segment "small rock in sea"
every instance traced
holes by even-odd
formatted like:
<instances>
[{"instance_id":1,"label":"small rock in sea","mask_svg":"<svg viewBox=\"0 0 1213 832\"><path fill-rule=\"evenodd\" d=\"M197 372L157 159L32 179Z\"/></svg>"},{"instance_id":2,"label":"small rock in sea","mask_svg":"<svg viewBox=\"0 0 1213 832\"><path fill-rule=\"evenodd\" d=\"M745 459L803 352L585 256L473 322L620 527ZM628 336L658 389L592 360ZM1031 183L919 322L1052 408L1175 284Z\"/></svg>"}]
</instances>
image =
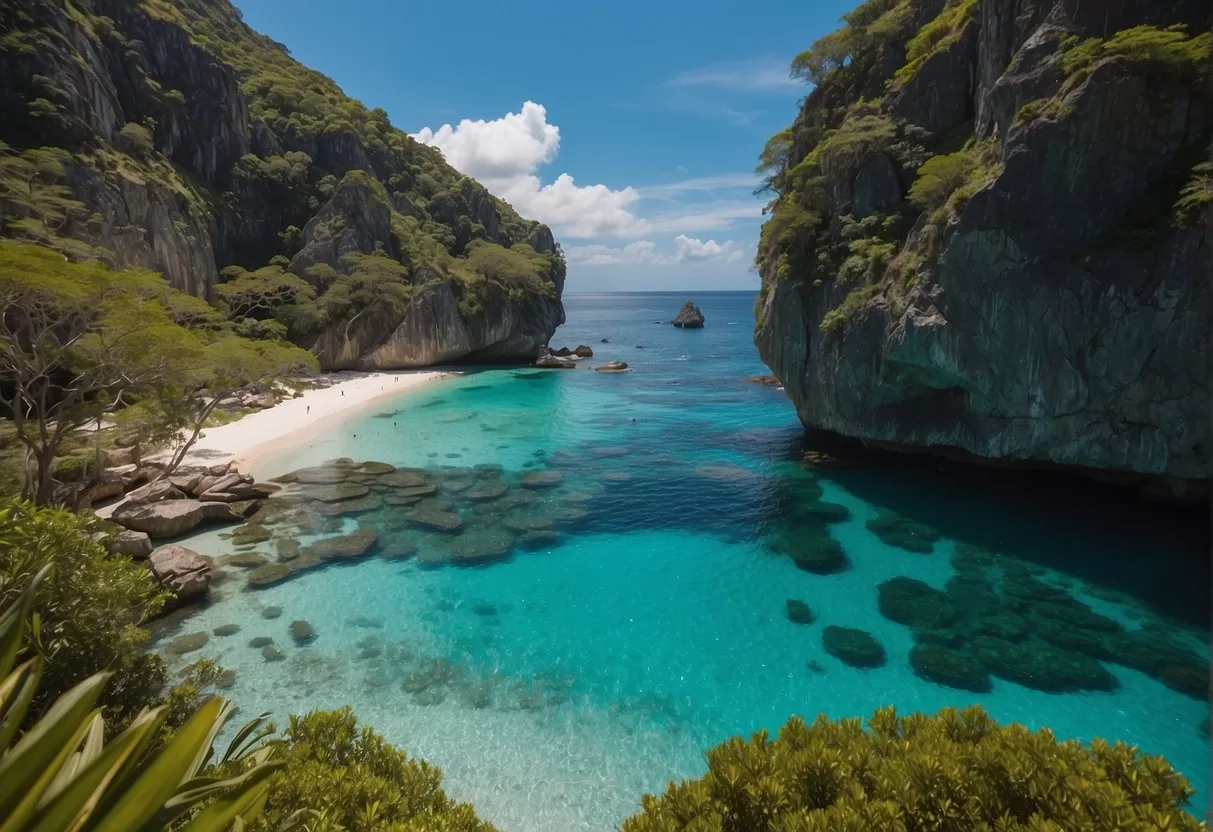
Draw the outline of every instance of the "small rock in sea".
<instances>
[{"instance_id":1,"label":"small rock in sea","mask_svg":"<svg viewBox=\"0 0 1213 832\"><path fill-rule=\"evenodd\" d=\"M747 376L745 380L748 382L762 385L777 386L781 384L778 378L772 375L759 374L761 375L755 375Z\"/></svg>"},{"instance_id":2,"label":"small rock in sea","mask_svg":"<svg viewBox=\"0 0 1213 832\"><path fill-rule=\"evenodd\" d=\"M248 643L249 647L255 649L260 649L273 643L273 638L266 636L259 636L251 639Z\"/></svg>"},{"instance_id":3,"label":"small rock in sea","mask_svg":"<svg viewBox=\"0 0 1213 832\"><path fill-rule=\"evenodd\" d=\"M238 624L225 624L218 627L214 628L213 632L215 636L224 637L229 636L239 632L240 628Z\"/></svg>"},{"instance_id":4,"label":"small rock in sea","mask_svg":"<svg viewBox=\"0 0 1213 832\"><path fill-rule=\"evenodd\" d=\"M573 354L582 358L593 357L593 350L587 345L579 345L573 350Z\"/></svg>"},{"instance_id":5,"label":"small rock in sea","mask_svg":"<svg viewBox=\"0 0 1213 832\"><path fill-rule=\"evenodd\" d=\"M886 662L886 655L884 649L870 633L856 629L831 625L826 627L822 632L823 647L831 655L848 665L861 669L869 669L883 666Z\"/></svg>"},{"instance_id":6,"label":"small rock in sea","mask_svg":"<svg viewBox=\"0 0 1213 832\"><path fill-rule=\"evenodd\" d=\"M626 362L615 360L617 361L612 361L595 368L595 372L616 373L624 372L629 369Z\"/></svg>"},{"instance_id":7,"label":"small rock in sea","mask_svg":"<svg viewBox=\"0 0 1213 832\"><path fill-rule=\"evenodd\" d=\"M268 606L263 609L261 614L264 619L275 619L281 616L282 612L281 607L275 606Z\"/></svg>"},{"instance_id":8,"label":"small rock in sea","mask_svg":"<svg viewBox=\"0 0 1213 832\"><path fill-rule=\"evenodd\" d=\"M825 673L825 668L821 663L816 660L811 660L806 663L806 668L812 672L817 674L821 674Z\"/></svg>"},{"instance_id":9,"label":"small rock in sea","mask_svg":"<svg viewBox=\"0 0 1213 832\"><path fill-rule=\"evenodd\" d=\"M243 554L237 554L226 557L222 562L223 564L241 568L255 568L266 564L270 561L265 556L257 553L245 553Z\"/></svg>"},{"instance_id":10,"label":"small rock in sea","mask_svg":"<svg viewBox=\"0 0 1213 832\"><path fill-rule=\"evenodd\" d=\"M805 603L797 599L787 599L786 604L786 611L787 617L791 622L799 624L811 624L815 620L815 616L810 607Z\"/></svg>"},{"instance_id":11,"label":"small rock in sea","mask_svg":"<svg viewBox=\"0 0 1213 832\"><path fill-rule=\"evenodd\" d=\"M866 527L874 533L886 544L913 552L926 554L933 552L933 545L940 537L940 532L929 526L893 513L886 513L867 522Z\"/></svg>"},{"instance_id":12,"label":"small rock in sea","mask_svg":"<svg viewBox=\"0 0 1213 832\"><path fill-rule=\"evenodd\" d=\"M262 653L263 657L266 662L276 662L285 660L286 657L284 653L276 647L272 645L268 645L262 648Z\"/></svg>"},{"instance_id":13,"label":"small rock in sea","mask_svg":"<svg viewBox=\"0 0 1213 832\"><path fill-rule=\"evenodd\" d=\"M229 689L234 686L236 679L236 671L229 669L224 669L218 676L215 681L215 687L219 689Z\"/></svg>"},{"instance_id":14,"label":"small rock in sea","mask_svg":"<svg viewBox=\"0 0 1213 832\"><path fill-rule=\"evenodd\" d=\"M480 603L473 606L472 609L473 613L479 616L491 616L497 614L497 609L494 605L486 603Z\"/></svg>"},{"instance_id":15,"label":"small rock in sea","mask_svg":"<svg viewBox=\"0 0 1213 832\"><path fill-rule=\"evenodd\" d=\"M315 639L316 635L310 624L304 620L296 620L291 622L289 629L292 638L296 643L303 644L309 643Z\"/></svg>"},{"instance_id":16,"label":"small rock in sea","mask_svg":"<svg viewBox=\"0 0 1213 832\"><path fill-rule=\"evenodd\" d=\"M293 574L293 570L284 564L278 563L263 565L252 570L247 576L247 585L253 588L261 588L282 582Z\"/></svg>"},{"instance_id":17,"label":"small rock in sea","mask_svg":"<svg viewBox=\"0 0 1213 832\"><path fill-rule=\"evenodd\" d=\"M681 309L671 322L675 327L682 328L703 328L705 321L704 316L700 310L691 300L687 300Z\"/></svg>"},{"instance_id":18,"label":"small rock in sea","mask_svg":"<svg viewBox=\"0 0 1213 832\"><path fill-rule=\"evenodd\" d=\"M179 655L195 651L205 646L209 640L209 636L203 632L196 632L178 637L169 642L162 648L162 652Z\"/></svg>"},{"instance_id":19,"label":"small rock in sea","mask_svg":"<svg viewBox=\"0 0 1213 832\"><path fill-rule=\"evenodd\" d=\"M644 349L646 348L642 345L637 345L636 344L635 349Z\"/></svg>"},{"instance_id":20,"label":"small rock in sea","mask_svg":"<svg viewBox=\"0 0 1213 832\"><path fill-rule=\"evenodd\" d=\"M563 482L564 478L563 472L552 470L530 471L522 477L520 484L523 488L532 489L540 489L553 488Z\"/></svg>"},{"instance_id":21,"label":"small rock in sea","mask_svg":"<svg viewBox=\"0 0 1213 832\"><path fill-rule=\"evenodd\" d=\"M603 339L600 339L600 343L609 343L609 339L605 338L601 338Z\"/></svg>"}]
</instances>

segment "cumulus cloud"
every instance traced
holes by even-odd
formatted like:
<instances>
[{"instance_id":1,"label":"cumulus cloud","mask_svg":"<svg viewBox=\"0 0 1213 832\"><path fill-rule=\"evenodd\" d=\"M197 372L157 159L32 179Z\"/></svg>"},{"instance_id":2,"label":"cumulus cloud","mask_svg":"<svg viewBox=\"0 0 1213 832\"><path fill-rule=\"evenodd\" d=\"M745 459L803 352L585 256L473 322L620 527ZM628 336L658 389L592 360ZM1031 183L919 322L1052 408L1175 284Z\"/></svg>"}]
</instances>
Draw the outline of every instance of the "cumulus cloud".
<instances>
[{"instance_id":1,"label":"cumulus cloud","mask_svg":"<svg viewBox=\"0 0 1213 832\"><path fill-rule=\"evenodd\" d=\"M568 264L583 266L627 265L664 266L694 261L699 262L710 261L732 263L741 261L746 256L731 239L719 244L714 240L704 240L680 234L673 239L674 253L668 254L658 251L657 243L646 239L618 247L596 244L566 247L564 251Z\"/></svg>"},{"instance_id":2,"label":"cumulus cloud","mask_svg":"<svg viewBox=\"0 0 1213 832\"><path fill-rule=\"evenodd\" d=\"M456 169L481 181L494 193L507 201L524 216L534 217L559 228L564 235L587 238L642 236L648 227L631 209L641 196L635 188L612 189L603 184L579 185L566 172L545 186L537 174L539 168L554 161L560 146L560 127L548 123L546 107L527 100L518 111L490 121L464 119L455 126L446 124L435 130L427 127L412 135L417 141L437 147Z\"/></svg>"}]
</instances>

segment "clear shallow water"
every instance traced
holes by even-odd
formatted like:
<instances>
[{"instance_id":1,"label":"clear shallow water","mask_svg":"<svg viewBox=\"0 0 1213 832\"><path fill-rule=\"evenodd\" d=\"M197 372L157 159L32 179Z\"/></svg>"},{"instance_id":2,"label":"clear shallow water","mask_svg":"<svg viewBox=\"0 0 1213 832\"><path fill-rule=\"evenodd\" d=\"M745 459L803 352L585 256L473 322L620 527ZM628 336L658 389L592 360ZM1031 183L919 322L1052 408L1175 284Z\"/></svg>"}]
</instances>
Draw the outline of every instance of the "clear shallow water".
<instances>
[{"instance_id":1,"label":"clear shallow water","mask_svg":"<svg viewBox=\"0 0 1213 832\"><path fill-rule=\"evenodd\" d=\"M236 622L242 630L176 662L207 656L238 673L229 695L249 713L269 709L278 714L349 704L388 738L443 768L448 791L506 830L607 830L637 809L640 794L703 772L702 750L732 734L777 727L791 714L866 715L885 703L909 711L981 703L997 718L1052 729L1062 737L1122 739L1168 757L1206 796L1209 746L1198 727L1208 707L1135 670L1109 663L1118 691L1049 694L996 678L988 693L969 693L918 679L906 662L915 635L877 610L877 584L904 575L942 590L955 575L956 548L978 543L1001 556L993 581L1014 566L1135 631L1160 632L1207 661L1207 569L1193 553L1141 529L1016 503L919 470L839 470L806 480L798 464L801 430L781 391L744 382L745 375L765 372L752 347L751 294L701 295L708 328L684 332L665 324L684 298L670 295L572 296L555 345L589 344L596 352L590 364L621 357L634 367L628 374L493 369L470 374L353 418L340 432L275 462L282 472L340 457L414 467L498 465L513 494L538 495L534 513L566 511L559 539L478 568L428 565L447 551L448 538L407 527L406 506L335 518L302 539L373 526L379 533L381 556L420 546L413 558L378 557L317 569L263 590L247 591L238 568L216 588L216 601L177 628L186 633ZM790 510L816 497L848 508L851 517L827 528L846 553L851 568L825 576L803 570L775 546ZM852 668L823 651L821 629L829 624L864 629L882 643L889 662L871 671ZM943 531L929 555L888 546L865 525L889 508ZM546 467L561 470L566 480L550 492L517 488L518 475ZM235 551L227 529L192 537L188 545L213 556ZM259 634L273 637L288 658L269 664L246 642ZM817 615L813 625L792 624L784 609L788 598L803 599ZM305 648L292 644L287 625L306 618L319 636ZM466 508L468 525L499 522L500 516ZM260 616L269 604L284 609L275 621ZM470 479L474 475L448 471L435 479ZM272 544L249 547L274 559Z\"/></svg>"}]
</instances>

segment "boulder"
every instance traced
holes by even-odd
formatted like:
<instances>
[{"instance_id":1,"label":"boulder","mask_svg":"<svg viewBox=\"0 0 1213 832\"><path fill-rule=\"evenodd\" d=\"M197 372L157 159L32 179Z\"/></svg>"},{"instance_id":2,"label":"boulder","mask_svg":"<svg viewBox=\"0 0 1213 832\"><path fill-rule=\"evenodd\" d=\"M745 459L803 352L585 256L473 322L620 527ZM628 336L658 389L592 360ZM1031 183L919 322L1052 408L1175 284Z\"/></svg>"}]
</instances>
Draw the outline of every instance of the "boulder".
<instances>
[{"instance_id":1,"label":"boulder","mask_svg":"<svg viewBox=\"0 0 1213 832\"><path fill-rule=\"evenodd\" d=\"M262 566L270 562L266 556L256 553L239 554L231 555L221 559L221 563L225 566L231 566L239 568L254 568Z\"/></svg>"},{"instance_id":2,"label":"boulder","mask_svg":"<svg viewBox=\"0 0 1213 832\"><path fill-rule=\"evenodd\" d=\"M224 624L213 629L213 634L219 637L225 637L233 635L240 631L240 625L234 624Z\"/></svg>"},{"instance_id":3,"label":"boulder","mask_svg":"<svg viewBox=\"0 0 1213 832\"><path fill-rule=\"evenodd\" d=\"M534 363L534 367L546 368L569 369L575 368L577 365L575 360L571 358L559 357L548 352L539 356Z\"/></svg>"},{"instance_id":4,"label":"boulder","mask_svg":"<svg viewBox=\"0 0 1213 832\"><path fill-rule=\"evenodd\" d=\"M151 554L154 548L148 535L143 532L125 530L107 539L106 546L109 551L138 559L145 559Z\"/></svg>"},{"instance_id":5,"label":"boulder","mask_svg":"<svg viewBox=\"0 0 1213 832\"><path fill-rule=\"evenodd\" d=\"M960 613L950 595L934 588L922 581L904 576L898 576L878 584L878 608L882 616L892 621L917 629L931 629L946 628L955 622Z\"/></svg>"},{"instance_id":6,"label":"boulder","mask_svg":"<svg viewBox=\"0 0 1213 832\"><path fill-rule=\"evenodd\" d=\"M101 456L102 462L105 467L118 467L138 463L139 457L137 450L134 446L129 447L101 450Z\"/></svg>"},{"instance_id":7,"label":"boulder","mask_svg":"<svg viewBox=\"0 0 1213 832\"><path fill-rule=\"evenodd\" d=\"M989 675L981 663L967 653L930 643L919 643L911 649L909 656L910 665L918 677L947 687L979 693L989 692L992 688Z\"/></svg>"},{"instance_id":8,"label":"boulder","mask_svg":"<svg viewBox=\"0 0 1213 832\"><path fill-rule=\"evenodd\" d=\"M206 494L220 492L226 492L235 486L245 484L252 481L238 473L229 473L224 475L208 485L202 493Z\"/></svg>"},{"instance_id":9,"label":"boulder","mask_svg":"<svg viewBox=\"0 0 1213 832\"><path fill-rule=\"evenodd\" d=\"M263 609L261 614L264 619L271 620L280 617L282 613L281 607L277 606L268 606Z\"/></svg>"},{"instance_id":10,"label":"boulder","mask_svg":"<svg viewBox=\"0 0 1213 832\"><path fill-rule=\"evenodd\" d=\"M154 538L167 538L180 536L197 527L204 519L203 504L196 500L184 499L172 499L154 503L136 504L125 503L110 517L114 522L131 530L143 532Z\"/></svg>"},{"instance_id":11,"label":"boulder","mask_svg":"<svg viewBox=\"0 0 1213 832\"><path fill-rule=\"evenodd\" d=\"M293 574L292 568L284 564L279 563L275 564L267 564L252 570L247 576L247 583L250 588L262 588L274 585L286 580Z\"/></svg>"},{"instance_id":12,"label":"boulder","mask_svg":"<svg viewBox=\"0 0 1213 832\"><path fill-rule=\"evenodd\" d=\"M451 533L460 531L463 526L463 520L459 515L452 512L432 509L419 509L413 511L407 518L410 525L432 530Z\"/></svg>"},{"instance_id":13,"label":"boulder","mask_svg":"<svg viewBox=\"0 0 1213 832\"><path fill-rule=\"evenodd\" d=\"M364 473L375 476L380 476L396 472L396 467L387 463L372 461L367 461L360 467Z\"/></svg>"},{"instance_id":14,"label":"boulder","mask_svg":"<svg viewBox=\"0 0 1213 832\"><path fill-rule=\"evenodd\" d=\"M573 354L579 357L584 358L593 357L593 350L588 345L579 345L573 350Z\"/></svg>"},{"instance_id":15,"label":"boulder","mask_svg":"<svg viewBox=\"0 0 1213 832\"><path fill-rule=\"evenodd\" d=\"M675 327L682 328L702 328L705 322L705 318L700 310L691 300L687 300L671 322Z\"/></svg>"},{"instance_id":16,"label":"boulder","mask_svg":"<svg viewBox=\"0 0 1213 832\"><path fill-rule=\"evenodd\" d=\"M238 546L252 545L268 541L273 537L272 532L263 526L249 523L241 526L233 531L230 539L233 545Z\"/></svg>"},{"instance_id":17,"label":"boulder","mask_svg":"<svg viewBox=\"0 0 1213 832\"><path fill-rule=\"evenodd\" d=\"M304 494L309 498L328 503L354 499L366 496L370 491L368 486L350 482L344 482L338 484L310 487L305 490Z\"/></svg>"},{"instance_id":18,"label":"boulder","mask_svg":"<svg viewBox=\"0 0 1213 832\"><path fill-rule=\"evenodd\" d=\"M869 669L882 666L887 662L884 649L871 634L858 629L836 626L826 626L822 632L822 642L826 652L848 665L862 669Z\"/></svg>"},{"instance_id":19,"label":"boulder","mask_svg":"<svg viewBox=\"0 0 1213 832\"><path fill-rule=\"evenodd\" d=\"M326 538L302 548L302 556L306 559L329 560L343 560L361 557L369 553L378 544L378 533L372 529L362 528L350 534Z\"/></svg>"},{"instance_id":20,"label":"boulder","mask_svg":"<svg viewBox=\"0 0 1213 832\"><path fill-rule=\"evenodd\" d=\"M623 372L628 370L629 368L627 363L622 361L614 360L594 368L596 372Z\"/></svg>"},{"instance_id":21,"label":"boulder","mask_svg":"<svg viewBox=\"0 0 1213 832\"><path fill-rule=\"evenodd\" d=\"M795 599L787 599L786 604L786 614L789 621L798 624L811 624L815 621L815 616L810 607L802 601Z\"/></svg>"},{"instance_id":22,"label":"boulder","mask_svg":"<svg viewBox=\"0 0 1213 832\"><path fill-rule=\"evenodd\" d=\"M148 564L153 574L160 584L171 592L177 601L187 601L205 594L210 588L212 567L210 561L195 551L176 544L168 544L155 549L148 555Z\"/></svg>"},{"instance_id":23,"label":"boulder","mask_svg":"<svg viewBox=\"0 0 1213 832\"><path fill-rule=\"evenodd\" d=\"M286 657L284 653L275 646L271 644L263 647L261 650L264 660L268 663L284 661Z\"/></svg>"},{"instance_id":24,"label":"boulder","mask_svg":"<svg viewBox=\"0 0 1213 832\"><path fill-rule=\"evenodd\" d=\"M316 635L310 624L304 620L296 620L291 622L289 629L290 634L293 640L298 644L306 644L315 640Z\"/></svg>"},{"instance_id":25,"label":"boulder","mask_svg":"<svg viewBox=\"0 0 1213 832\"><path fill-rule=\"evenodd\" d=\"M180 655L198 650L205 646L209 640L209 636L204 632L197 632L180 636L167 643L161 648L162 652L174 655Z\"/></svg>"},{"instance_id":26,"label":"boulder","mask_svg":"<svg viewBox=\"0 0 1213 832\"><path fill-rule=\"evenodd\" d=\"M464 492L462 496L469 501L477 502L481 502L499 499L507 494L509 489L505 484L499 481L487 481L479 484Z\"/></svg>"},{"instance_id":27,"label":"boulder","mask_svg":"<svg viewBox=\"0 0 1213 832\"><path fill-rule=\"evenodd\" d=\"M939 532L934 528L902 516L890 513L886 513L867 522L866 527L874 533L886 544L913 552L926 554L933 552L933 545L940 537Z\"/></svg>"},{"instance_id":28,"label":"boulder","mask_svg":"<svg viewBox=\"0 0 1213 832\"><path fill-rule=\"evenodd\" d=\"M135 505L153 503L168 500L177 500L185 498L185 493L180 490L169 479L163 479L138 488L127 495L126 503Z\"/></svg>"},{"instance_id":29,"label":"boulder","mask_svg":"<svg viewBox=\"0 0 1213 832\"><path fill-rule=\"evenodd\" d=\"M248 646L253 649L260 649L273 643L273 638L266 636L258 636L253 638L248 642Z\"/></svg>"},{"instance_id":30,"label":"boulder","mask_svg":"<svg viewBox=\"0 0 1213 832\"><path fill-rule=\"evenodd\" d=\"M807 530L790 537L787 543L789 556L800 569L819 575L826 575L844 571L851 566L840 542L826 534Z\"/></svg>"},{"instance_id":31,"label":"boulder","mask_svg":"<svg viewBox=\"0 0 1213 832\"><path fill-rule=\"evenodd\" d=\"M981 635L971 641L971 651L982 662L992 675L1045 693L1069 693L1085 691L1115 692L1119 686L1117 679L1098 661L1082 654L1056 648L1048 644L1029 642L1013 643Z\"/></svg>"},{"instance_id":32,"label":"boulder","mask_svg":"<svg viewBox=\"0 0 1213 832\"><path fill-rule=\"evenodd\" d=\"M90 483L85 494L88 503L92 504L120 496L124 493L126 486L126 480L120 473L108 470L103 472Z\"/></svg>"}]
</instances>

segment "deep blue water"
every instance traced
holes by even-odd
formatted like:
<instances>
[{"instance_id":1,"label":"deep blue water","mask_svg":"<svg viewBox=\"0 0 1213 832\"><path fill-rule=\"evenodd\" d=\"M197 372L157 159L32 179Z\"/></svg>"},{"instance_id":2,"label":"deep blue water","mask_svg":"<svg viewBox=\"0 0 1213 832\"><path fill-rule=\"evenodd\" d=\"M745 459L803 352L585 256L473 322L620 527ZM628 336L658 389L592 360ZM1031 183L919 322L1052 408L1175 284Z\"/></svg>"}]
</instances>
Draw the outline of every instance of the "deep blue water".
<instances>
[{"instance_id":1,"label":"deep blue water","mask_svg":"<svg viewBox=\"0 0 1213 832\"><path fill-rule=\"evenodd\" d=\"M278 538L311 540L362 526L380 534L377 556L311 571L268 589L246 591L238 568L216 589L217 601L182 624L181 633L237 622L243 630L179 661L209 656L238 673L229 695L247 711L271 709L278 714L348 704L391 740L444 768L448 790L506 830L607 830L637 809L640 794L703 772L703 750L733 733L776 728L791 714L866 715L886 703L911 711L980 703L997 718L1048 728L1063 737L1121 739L1168 758L1198 787L1201 807L1208 791L1209 739L1199 731L1208 703L1173 689L1147 659L1166 645L1180 669L1208 668L1208 564L1195 543L1148 510L1110 510L1111 496L1084 500L1080 484L1017 489L951 469L880 463L810 470L800 463L803 431L781 390L744 381L766 371L752 345L752 293L698 294L708 325L698 332L669 326L683 295L573 295L552 346L592 346L590 365L622 358L630 373L477 369L352 418L329 436L284 455L258 474L277 474L343 457L421 469L440 492L467 525L458 536L416 528L413 506L375 506L380 496L405 493L379 486L373 475L352 474L373 489L365 511L299 527L294 519L267 526ZM1006 641L1024 645L980 693L918 678L906 659L915 643L949 637L937 627L917 634L878 609L878 585L902 575L949 593L929 602L957 617L950 635L965 638L1010 626ZM854 668L823 649L822 630L831 625L863 629L880 641L888 661L874 669ZM554 529L556 537L521 543L508 558L472 568L448 563L452 550L519 531L519 523ZM911 550L886 543L866 525L891 511L935 529L913 529ZM234 550L227 531L192 537L192 547L220 557ZM288 659L270 664L245 643L257 634L273 636ZM521 488L521 476L546 469L563 473L561 485L544 491ZM513 508L468 497L484 484L505 483ZM308 646L293 645L286 628L293 619L309 620L319 637ZM789 598L807 603L816 621L794 624L786 612ZM1062 651L1043 645L1077 630L1091 638ZM276 540L250 548L275 560ZM283 608L281 619L262 618L268 604ZM838 558L825 569L804 557ZM1039 689L1060 685L1087 689L1062 693ZM296 484L284 494L316 494Z\"/></svg>"}]
</instances>

